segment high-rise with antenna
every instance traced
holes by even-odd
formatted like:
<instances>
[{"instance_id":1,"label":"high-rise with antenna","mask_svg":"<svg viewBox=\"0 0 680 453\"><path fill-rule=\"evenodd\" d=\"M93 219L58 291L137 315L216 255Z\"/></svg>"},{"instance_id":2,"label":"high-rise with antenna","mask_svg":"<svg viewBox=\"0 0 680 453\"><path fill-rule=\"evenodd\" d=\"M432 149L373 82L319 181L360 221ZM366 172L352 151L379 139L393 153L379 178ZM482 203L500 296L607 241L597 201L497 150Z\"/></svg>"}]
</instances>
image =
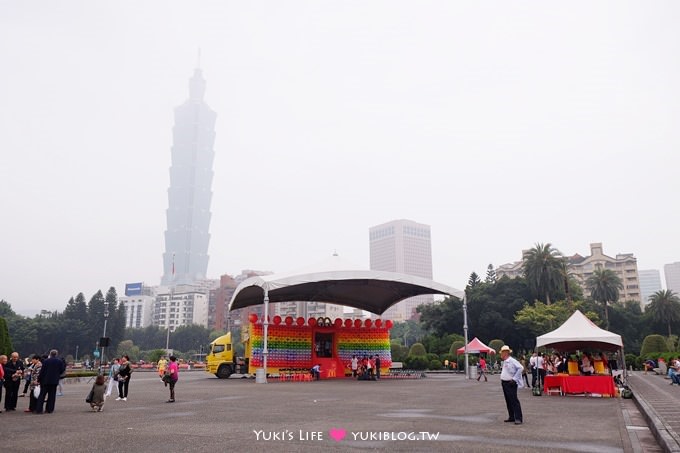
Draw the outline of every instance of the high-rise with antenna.
<instances>
[{"instance_id":1,"label":"high-rise with antenna","mask_svg":"<svg viewBox=\"0 0 680 453\"><path fill-rule=\"evenodd\" d=\"M175 109L175 124L173 130L173 144L171 151L170 186L168 190L167 229L165 233L165 251L163 255L164 272L161 281L161 285L189 284L206 278L208 263L209 228L211 217L210 209L212 192L215 128L216 114L204 101L206 83L199 65L189 83L189 99ZM200 66L200 49L197 62Z\"/></svg>"}]
</instances>

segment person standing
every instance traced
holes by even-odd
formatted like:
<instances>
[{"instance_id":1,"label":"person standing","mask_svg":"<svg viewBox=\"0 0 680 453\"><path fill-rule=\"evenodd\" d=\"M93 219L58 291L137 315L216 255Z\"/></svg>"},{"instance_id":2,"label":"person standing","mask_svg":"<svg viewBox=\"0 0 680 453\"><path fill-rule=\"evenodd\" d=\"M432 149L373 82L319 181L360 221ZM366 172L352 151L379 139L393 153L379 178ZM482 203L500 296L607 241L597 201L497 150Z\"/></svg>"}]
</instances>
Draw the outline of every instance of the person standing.
<instances>
[{"instance_id":1,"label":"person standing","mask_svg":"<svg viewBox=\"0 0 680 453\"><path fill-rule=\"evenodd\" d=\"M162 356L159 360L157 365L158 369L158 373L160 378L163 379L163 376L168 365L168 361L165 358L165 356Z\"/></svg>"},{"instance_id":2,"label":"person standing","mask_svg":"<svg viewBox=\"0 0 680 453\"><path fill-rule=\"evenodd\" d=\"M35 411L36 414L43 414L43 406L47 396L47 404L44 410L48 413L53 413L55 409L56 395L57 387L60 381L60 377L65 371L65 366L63 361L57 357L58 352L56 349L52 349L49 354L48 358L44 360L38 378L37 383L41 388Z\"/></svg>"},{"instance_id":3,"label":"person standing","mask_svg":"<svg viewBox=\"0 0 680 453\"><path fill-rule=\"evenodd\" d=\"M521 406L517 394L517 389L523 387L522 376L523 367L518 361L511 356L512 350L505 344L500 350L500 354L503 362L500 379L501 377L502 388L508 413L508 418L503 422L513 422L517 425L523 424L523 418Z\"/></svg>"},{"instance_id":4,"label":"person standing","mask_svg":"<svg viewBox=\"0 0 680 453\"><path fill-rule=\"evenodd\" d=\"M356 355L353 355L351 361L351 365L352 375L355 379L357 377L358 369L358 359Z\"/></svg>"},{"instance_id":5,"label":"person standing","mask_svg":"<svg viewBox=\"0 0 680 453\"><path fill-rule=\"evenodd\" d=\"M37 377L40 373L41 367L42 367L41 356L38 354L34 354L32 358L31 369L32 378L31 378L29 386L29 407L24 412L35 412L37 409L37 404L38 398L36 398L34 391L37 385Z\"/></svg>"},{"instance_id":6,"label":"person standing","mask_svg":"<svg viewBox=\"0 0 680 453\"><path fill-rule=\"evenodd\" d=\"M376 379L379 380L380 378L380 373L381 363L380 356L376 354L375 365Z\"/></svg>"},{"instance_id":7,"label":"person standing","mask_svg":"<svg viewBox=\"0 0 680 453\"><path fill-rule=\"evenodd\" d=\"M6 411L15 411L24 371L24 365L22 360L19 360L19 356L18 352L13 352L4 367L5 377L4 381L5 393L5 402L4 406Z\"/></svg>"},{"instance_id":8,"label":"person standing","mask_svg":"<svg viewBox=\"0 0 680 453\"><path fill-rule=\"evenodd\" d=\"M129 361L129 356L123 355L120 361L120 367L118 373L118 390L119 396L115 399L118 400L127 401L129 383L132 371Z\"/></svg>"},{"instance_id":9,"label":"person standing","mask_svg":"<svg viewBox=\"0 0 680 453\"><path fill-rule=\"evenodd\" d=\"M535 389L538 377L537 361L538 355L536 351L534 351L531 356L529 360L530 369L532 377L531 387Z\"/></svg>"},{"instance_id":10,"label":"person standing","mask_svg":"<svg viewBox=\"0 0 680 453\"><path fill-rule=\"evenodd\" d=\"M2 396L4 384L4 364L6 364L7 360L7 356L3 354L4 355L0 355L0 402L2 402ZM2 409L0 409L0 413L2 413Z\"/></svg>"},{"instance_id":11,"label":"person standing","mask_svg":"<svg viewBox=\"0 0 680 453\"><path fill-rule=\"evenodd\" d=\"M479 364L480 372L477 378L477 381L481 381L480 380L483 375L486 383L488 380L486 374L487 363L483 356L480 356Z\"/></svg>"},{"instance_id":12,"label":"person standing","mask_svg":"<svg viewBox=\"0 0 680 453\"><path fill-rule=\"evenodd\" d=\"M176 361L176 358L173 354L170 358L170 362L167 365L167 369L169 373L169 382L168 382L170 389L170 399L166 402L171 403L175 403L175 386L178 380L179 371L179 367Z\"/></svg>"}]
</instances>

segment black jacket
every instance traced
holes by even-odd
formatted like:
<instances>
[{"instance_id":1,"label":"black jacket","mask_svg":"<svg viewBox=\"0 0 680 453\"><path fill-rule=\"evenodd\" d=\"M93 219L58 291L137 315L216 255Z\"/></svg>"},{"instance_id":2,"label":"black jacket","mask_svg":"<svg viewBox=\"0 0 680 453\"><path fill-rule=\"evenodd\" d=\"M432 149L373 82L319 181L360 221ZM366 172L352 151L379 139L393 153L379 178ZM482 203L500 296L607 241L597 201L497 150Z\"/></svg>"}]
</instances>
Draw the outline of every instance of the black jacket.
<instances>
[{"instance_id":1,"label":"black jacket","mask_svg":"<svg viewBox=\"0 0 680 453\"><path fill-rule=\"evenodd\" d=\"M59 385L60 376L65 372L65 364L59 357L51 357L45 360L44 359L38 378L38 383L41 385Z\"/></svg>"}]
</instances>

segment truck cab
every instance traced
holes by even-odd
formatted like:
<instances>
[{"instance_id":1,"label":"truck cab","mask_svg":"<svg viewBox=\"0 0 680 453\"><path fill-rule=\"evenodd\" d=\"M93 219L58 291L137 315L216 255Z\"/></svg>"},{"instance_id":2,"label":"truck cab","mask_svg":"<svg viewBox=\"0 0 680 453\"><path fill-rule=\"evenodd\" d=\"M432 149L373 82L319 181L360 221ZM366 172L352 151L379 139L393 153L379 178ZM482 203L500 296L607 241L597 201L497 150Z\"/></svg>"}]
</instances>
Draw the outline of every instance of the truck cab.
<instances>
[{"instance_id":1,"label":"truck cab","mask_svg":"<svg viewBox=\"0 0 680 453\"><path fill-rule=\"evenodd\" d=\"M232 374L236 372L237 366L237 362L234 355L234 350L231 337L231 332L217 338L210 344L210 348L206 358L206 371L216 376L221 379L227 379Z\"/></svg>"}]
</instances>

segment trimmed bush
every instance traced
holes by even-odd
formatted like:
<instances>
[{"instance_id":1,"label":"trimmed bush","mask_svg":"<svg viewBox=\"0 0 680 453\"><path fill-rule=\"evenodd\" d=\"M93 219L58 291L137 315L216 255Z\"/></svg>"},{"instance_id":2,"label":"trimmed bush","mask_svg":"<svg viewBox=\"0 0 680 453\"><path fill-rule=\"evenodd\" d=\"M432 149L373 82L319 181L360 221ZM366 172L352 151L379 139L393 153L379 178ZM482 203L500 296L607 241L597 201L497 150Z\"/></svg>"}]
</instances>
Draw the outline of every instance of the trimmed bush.
<instances>
[{"instance_id":1,"label":"trimmed bush","mask_svg":"<svg viewBox=\"0 0 680 453\"><path fill-rule=\"evenodd\" d=\"M443 365L441 361L437 359L433 360L431 360L429 365L428 368L428 369L433 370L439 370L443 368Z\"/></svg>"},{"instance_id":2,"label":"trimmed bush","mask_svg":"<svg viewBox=\"0 0 680 453\"><path fill-rule=\"evenodd\" d=\"M498 339L494 339L489 342L489 347L493 349L498 353L503 345L505 345L505 341ZM514 350L515 348L510 347Z\"/></svg>"},{"instance_id":3,"label":"trimmed bush","mask_svg":"<svg viewBox=\"0 0 680 453\"><path fill-rule=\"evenodd\" d=\"M466 344L462 341L454 341L451 346L449 351L449 355L455 358L458 354L457 355L457 350L462 347Z\"/></svg>"},{"instance_id":4,"label":"trimmed bush","mask_svg":"<svg viewBox=\"0 0 680 453\"><path fill-rule=\"evenodd\" d=\"M414 343L409 350L408 356L426 356L427 352L423 344L421 343Z\"/></svg>"},{"instance_id":5,"label":"trimmed bush","mask_svg":"<svg viewBox=\"0 0 680 453\"><path fill-rule=\"evenodd\" d=\"M427 360L426 356L422 355L423 356L408 356L404 361L404 367L408 369L420 370L424 370L428 368L429 364L428 360Z\"/></svg>"},{"instance_id":6,"label":"trimmed bush","mask_svg":"<svg viewBox=\"0 0 680 453\"><path fill-rule=\"evenodd\" d=\"M640 357L647 359L650 354L655 353L659 353L668 352L667 342L665 337L657 334L652 334L654 335L649 335L644 338L640 353Z\"/></svg>"}]
</instances>

